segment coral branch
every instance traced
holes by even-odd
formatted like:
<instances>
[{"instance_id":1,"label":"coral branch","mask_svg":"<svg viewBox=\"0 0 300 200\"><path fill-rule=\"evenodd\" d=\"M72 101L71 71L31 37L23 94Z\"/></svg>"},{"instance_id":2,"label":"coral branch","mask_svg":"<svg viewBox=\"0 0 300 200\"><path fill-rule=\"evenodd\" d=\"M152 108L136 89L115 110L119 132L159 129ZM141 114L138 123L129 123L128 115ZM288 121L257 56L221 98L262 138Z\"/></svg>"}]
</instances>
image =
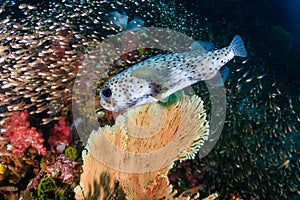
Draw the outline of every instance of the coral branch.
<instances>
[{"instance_id":1,"label":"coral branch","mask_svg":"<svg viewBox=\"0 0 300 200\"><path fill-rule=\"evenodd\" d=\"M69 127L67 123L65 118L63 118L58 121L58 124L55 124L53 128L50 131L50 136L48 140L49 145L50 145L57 148L58 151L61 152L63 151L65 146L67 146L72 142L70 134L71 132Z\"/></svg>"}]
</instances>

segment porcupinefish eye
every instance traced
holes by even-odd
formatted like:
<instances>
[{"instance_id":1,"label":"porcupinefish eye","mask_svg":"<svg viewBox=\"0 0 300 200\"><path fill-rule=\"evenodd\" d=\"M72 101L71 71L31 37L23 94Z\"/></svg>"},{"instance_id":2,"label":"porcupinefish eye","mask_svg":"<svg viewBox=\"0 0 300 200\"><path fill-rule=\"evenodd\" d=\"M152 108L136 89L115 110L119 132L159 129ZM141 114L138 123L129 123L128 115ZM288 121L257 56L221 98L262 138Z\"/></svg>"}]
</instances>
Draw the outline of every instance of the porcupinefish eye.
<instances>
[{"instance_id":1,"label":"porcupinefish eye","mask_svg":"<svg viewBox=\"0 0 300 200\"><path fill-rule=\"evenodd\" d=\"M107 100L108 99L112 96L112 92L110 88L106 88L102 90L101 93L101 97L102 97Z\"/></svg>"}]
</instances>

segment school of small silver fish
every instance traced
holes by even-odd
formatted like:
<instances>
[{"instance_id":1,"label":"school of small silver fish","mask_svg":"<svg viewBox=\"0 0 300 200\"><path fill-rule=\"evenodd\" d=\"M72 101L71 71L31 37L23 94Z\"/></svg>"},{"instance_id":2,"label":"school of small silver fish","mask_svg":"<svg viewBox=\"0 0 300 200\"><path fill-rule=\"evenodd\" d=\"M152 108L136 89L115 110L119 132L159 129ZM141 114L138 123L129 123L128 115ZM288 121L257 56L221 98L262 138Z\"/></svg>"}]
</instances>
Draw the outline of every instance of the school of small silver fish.
<instances>
[{"instance_id":1,"label":"school of small silver fish","mask_svg":"<svg viewBox=\"0 0 300 200\"><path fill-rule=\"evenodd\" d=\"M72 94L72 86L82 59L80 55L88 52L90 47L96 46L108 36L130 28L130 22L147 26L164 27L181 32L193 38L216 42L216 46L225 46L225 42L232 36L231 30L220 30L220 16L225 16L238 10L239 4L233 3L227 7L233 10L219 9L223 1L215 1L213 5L208 1L202 1L202 8L196 3L190 3L198 10L196 14L185 10L183 5L177 1L154 1L150 0L138 1L113 0L109 1L85 0L55 1L51 0L34 4L11 0L1 1L0 10L1 17L0 30L0 109L1 125L15 111L21 111L27 108L32 116L41 115L41 123L46 124L51 122L64 112L70 112L70 102ZM226 65L231 69L224 85L226 89L228 106L225 127L217 145L206 158L193 160L193 170L202 172L202 176L197 179L206 186L202 191L206 196L217 192L222 199L228 199L231 192L237 192L245 199L298 199L300 194L299 157L300 104L299 89L293 85L276 79L265 57L268 47L263 44L256 44L246 45L249 56L242 62L230 62ZM175 73L173 77L178 77L181 87L174 89L167 80L157 87L152 100L162 100L170 94L185 86L181 82L181 76ZM204 81L209 76L196 79L193 86L195 91L204 101L209 112L209 97ZM144 65L150 61L156 59L160 62L162 58L171 59L174 55L160 55L141 62L144 64L133 63L135 67L117 75L112 71L109 75L116 75L112 80L127 80L126 73L130 75L130 70ZM146 84L158 81L153 76L153 69L148 69L143 73L138 69L134 74L138 78L142 77ZM244 23L242 18L234 23L238 26L244 39L250 44L249 36L243 31ZM127 102L116 110L124 109L138 105L131 102ZM158 74L162 77L170 70L163 70L157 65ZM207 12L216 13L219 17L214 18L202 15ZM119 23L117 17L128 17L129 21ZM185 55L193 54L188 52L182 55L175 61L181 63ZM212 60L213 51L198 56L208 56ZM218 70L212 67L212 71L205 69L212 76ZM102 95L109 96L109 91L102 90ZM116 87L112 87L111 95L114 95ZM263 48L265 52L257 50L256 46ZM4 196L5 191L1 190L0 198ZM180 66L170 66L177 71ZM144 19L143 23L136 19ZM105 87L112 83L108 81ZM106 108L111 109L109 103ZM188 85L193 84L187 80ZM196 53L192 57L197 58Z\"/></svg>"}]
</instances>

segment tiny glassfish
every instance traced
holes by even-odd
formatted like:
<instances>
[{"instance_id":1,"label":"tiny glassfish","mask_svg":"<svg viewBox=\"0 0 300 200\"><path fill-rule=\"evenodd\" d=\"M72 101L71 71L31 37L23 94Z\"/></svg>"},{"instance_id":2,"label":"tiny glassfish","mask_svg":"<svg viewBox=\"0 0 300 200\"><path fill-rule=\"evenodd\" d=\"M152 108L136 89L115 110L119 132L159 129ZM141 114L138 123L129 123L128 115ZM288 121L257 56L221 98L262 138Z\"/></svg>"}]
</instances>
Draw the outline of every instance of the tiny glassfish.
<instances>
[{"instance_id":1,"label":"tiny glassfish","mask_svg":"<svg viewBox=\"0 0 300 200\"><path fill-rule=\"evenodd\" d=\"M284 161L277 169L278 170L282 169L283 168L287 168L289 166L290 160L288 159Z\"/></svg>"}]
</instances>

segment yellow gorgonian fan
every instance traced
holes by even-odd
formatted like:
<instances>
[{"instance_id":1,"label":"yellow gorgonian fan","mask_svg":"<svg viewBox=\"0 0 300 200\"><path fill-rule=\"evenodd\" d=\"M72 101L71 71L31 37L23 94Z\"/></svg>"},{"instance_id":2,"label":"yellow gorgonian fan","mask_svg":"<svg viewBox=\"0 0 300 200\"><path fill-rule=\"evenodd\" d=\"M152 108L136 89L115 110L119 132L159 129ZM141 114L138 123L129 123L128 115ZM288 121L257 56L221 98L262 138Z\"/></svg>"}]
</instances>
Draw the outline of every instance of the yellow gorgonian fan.
<instances>
[{"instance_id":1,"label":"yellow gorgonian fan","mask_svg":"<svg viewBox=\"0 0 300 200\"><path fill-rule=\"evenodd\" d=\"M76 188L77 199L89 198L93 194L98 193L98 199L105 199L104 193L103 189L99 192L99 187L103 187L101 181L101 176L109 177L110 182L107 182L106 189L106 194L112 195L118 181L125 194L127 199L155 199L166 198L172 199L176 192L172 190L172 186L169 183L167 176L168 171L176 160L183 160L194 157L196 153L208 136L208 124L202 101L197 95L191 97L185 96L177 102L169 106L164 107L157 103L145 105L128 110L124 114L117 117L115 125L102 127L97 130L92 132L89 138L87 146L87 152L83 156L84 161L83 172L81 179L80 187Z\"/></svg>"}]
</instances>

